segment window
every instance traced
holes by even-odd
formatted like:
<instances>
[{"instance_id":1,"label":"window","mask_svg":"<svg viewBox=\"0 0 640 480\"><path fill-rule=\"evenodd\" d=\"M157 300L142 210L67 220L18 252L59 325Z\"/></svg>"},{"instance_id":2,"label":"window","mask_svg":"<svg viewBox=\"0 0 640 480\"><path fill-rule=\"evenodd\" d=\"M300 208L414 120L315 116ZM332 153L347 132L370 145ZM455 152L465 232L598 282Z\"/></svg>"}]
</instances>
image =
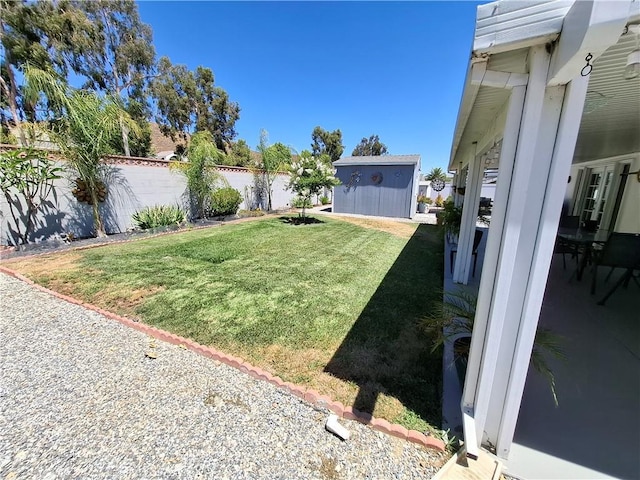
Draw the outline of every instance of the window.
<instances>
[{"instance_id":1,"label":"window","mask_svg":"<svg viewBox=\"0 0 640 480\"><path fill-rule=\"evenodd\" d=\"M620 174L630 166L620 162L602 166L583 169L577 172L579 185L574 194L574 214L580 216L581 222L590 222L599 229L612 229L620 203L618 199L624 186L624 181L621 182Z\"/></svg>"}]
</instances>

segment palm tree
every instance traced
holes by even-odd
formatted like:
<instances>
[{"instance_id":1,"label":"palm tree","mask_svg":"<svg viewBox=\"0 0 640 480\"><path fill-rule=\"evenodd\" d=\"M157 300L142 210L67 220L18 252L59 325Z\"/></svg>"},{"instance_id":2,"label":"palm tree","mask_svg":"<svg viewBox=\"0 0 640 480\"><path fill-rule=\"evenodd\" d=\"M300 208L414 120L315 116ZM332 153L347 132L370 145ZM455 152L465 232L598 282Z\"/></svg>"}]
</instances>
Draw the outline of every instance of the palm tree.
<instances>
[{"instance_id":1,"label":"palm tree","mask_svg":"<svg viewBox=\"0 0 640 480\"><path fill-rule=\"evenodd\" d=\"M191 138L186 157L188 161L171 162L170 168L183 174L186 178L189 204L192 218L205 218L210 210L211 195L218 186L228 186L228 182L216 169L216 165L223 164L225 154L216 147L212 134L206 130L194 134Z\"/></svg>"},{"instance_id":2,"label":"palm tree","mask_svg":"<svg viewBox=\"0 0 640 480\"><path fill-rule=\"evenodd\" d=\"M442 169L438 167L434 168L432 168L430 172L425 176L425 180L430 181L437 180L435 179L440 179L444 181L446 181L446 175Z\"/></svg>"},{"instance_id":3,"label":"palm tree","mask_svg":"<svg viewBox=\"0 0 640 480\"><path fill-rule=\"evenodd\" d=\"M57 145L67 161L68 166L82 183L88 195L88 202L92 208L96 236L101 237L106 234L99 206L106 183L105 166L101 161L104 157L112 152L111 144L114 137L120 133L124 123L135 136L139 133L139 127L122 107L118 99L111 96L99 96L95 92L71 88L54 74L26 66L25 71L26 84L25 91L30 98L35 100L43 93L54 110L60 112L60 117L48 122L47 131L49 138Z\"/></svg>"}]
</instances>

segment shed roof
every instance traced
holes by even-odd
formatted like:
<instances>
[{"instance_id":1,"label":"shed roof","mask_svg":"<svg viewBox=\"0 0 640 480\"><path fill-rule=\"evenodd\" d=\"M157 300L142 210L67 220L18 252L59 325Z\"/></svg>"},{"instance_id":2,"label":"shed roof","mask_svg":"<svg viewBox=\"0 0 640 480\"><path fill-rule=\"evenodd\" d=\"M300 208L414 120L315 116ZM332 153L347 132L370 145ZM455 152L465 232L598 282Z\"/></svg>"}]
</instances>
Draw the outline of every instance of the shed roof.
<instances>
[{"instance_id":1,"label":"shed roof","mask_svg":"<svg viewBox=\"0 0 640 480\"><path fill-rule=\"evenodd\" d=\"M356 156L344 157L333 163L334 166L365 165L415 165L419 163L420 159L420 155L384 155L380 156Z\"/></svg>"}]
</instances>

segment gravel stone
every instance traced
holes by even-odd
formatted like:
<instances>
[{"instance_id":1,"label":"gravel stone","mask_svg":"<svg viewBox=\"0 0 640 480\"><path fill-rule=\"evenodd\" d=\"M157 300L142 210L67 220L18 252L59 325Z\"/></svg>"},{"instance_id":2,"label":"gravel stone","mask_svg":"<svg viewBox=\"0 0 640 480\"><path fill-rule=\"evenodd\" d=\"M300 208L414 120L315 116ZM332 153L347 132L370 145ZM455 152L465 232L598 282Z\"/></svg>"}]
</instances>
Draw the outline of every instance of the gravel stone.
<instances>
[{"instance_id":1,"label":"gravel stone","mask_svg":"<svg viewBox=\"0 0 640 480\"><path fill-rule=\"evenodd\" d=\"M185 479L422 479L432 477L448 456L383 434L357 422L340 420L351 432L351 439L343 442L323 428L328 414L268 383L254 379L240 371L182 348L151 338L80 306L70 304L4 274L0 276L0 479L142 478ZM145 355L153 349L155 360Z\"/></svg>"}]
</instances>

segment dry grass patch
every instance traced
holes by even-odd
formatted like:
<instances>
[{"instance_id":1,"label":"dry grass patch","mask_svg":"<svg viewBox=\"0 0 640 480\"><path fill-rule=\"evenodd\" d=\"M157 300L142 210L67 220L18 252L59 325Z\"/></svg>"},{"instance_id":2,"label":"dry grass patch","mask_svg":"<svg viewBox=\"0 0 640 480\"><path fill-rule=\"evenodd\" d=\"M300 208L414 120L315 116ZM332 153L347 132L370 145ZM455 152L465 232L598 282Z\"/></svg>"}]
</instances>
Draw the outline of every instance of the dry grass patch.
<instances>
[{"instance_id":1,"label":"dry grass patch","mask_svg":"<svg viewBox=\"0 0 640 480\"><path fill-rule=\"evenodd\" d=\"M406 222L402 222L377 218L365 218L334 215L343 221L363 227L385 232L403 238L410 238L416 231L418 224Z\"/></svg>"},{"instance_id":2,"label":"dry grass patch","mask_svg":"<svg viewBox=\"0 0 640 480\"><path fill-rule=\"evenodd\" d=\"M91 284L91 279L99 278L104 273L100 270L89 266L82 261L84 257L82 252L73 252L47 255L15 261L11 263L11 268L17 271L52 290L67 295L73 296L83 301L94 304L99 307L137 320L136 309L148 298L164 290L161 286L150 286L143 288L134 288L129 285L113 283L101 285L100 290L81 288Z\"/></svg>"},{"instance_id":3,"label":"dry grass patch","mask_svg":"<svg viewBox=\"0 0 640 480\"><path fill-rule=\"evenodd\" d=\"M10 268L19 271L25 275L33 278L45 276L58 271L62 272L67 271L77 271L81 264L82 256L80 252L72 252L68 253L52 254L41 256L35 256L10 262Z\"/></svg>"}]
</instances>

